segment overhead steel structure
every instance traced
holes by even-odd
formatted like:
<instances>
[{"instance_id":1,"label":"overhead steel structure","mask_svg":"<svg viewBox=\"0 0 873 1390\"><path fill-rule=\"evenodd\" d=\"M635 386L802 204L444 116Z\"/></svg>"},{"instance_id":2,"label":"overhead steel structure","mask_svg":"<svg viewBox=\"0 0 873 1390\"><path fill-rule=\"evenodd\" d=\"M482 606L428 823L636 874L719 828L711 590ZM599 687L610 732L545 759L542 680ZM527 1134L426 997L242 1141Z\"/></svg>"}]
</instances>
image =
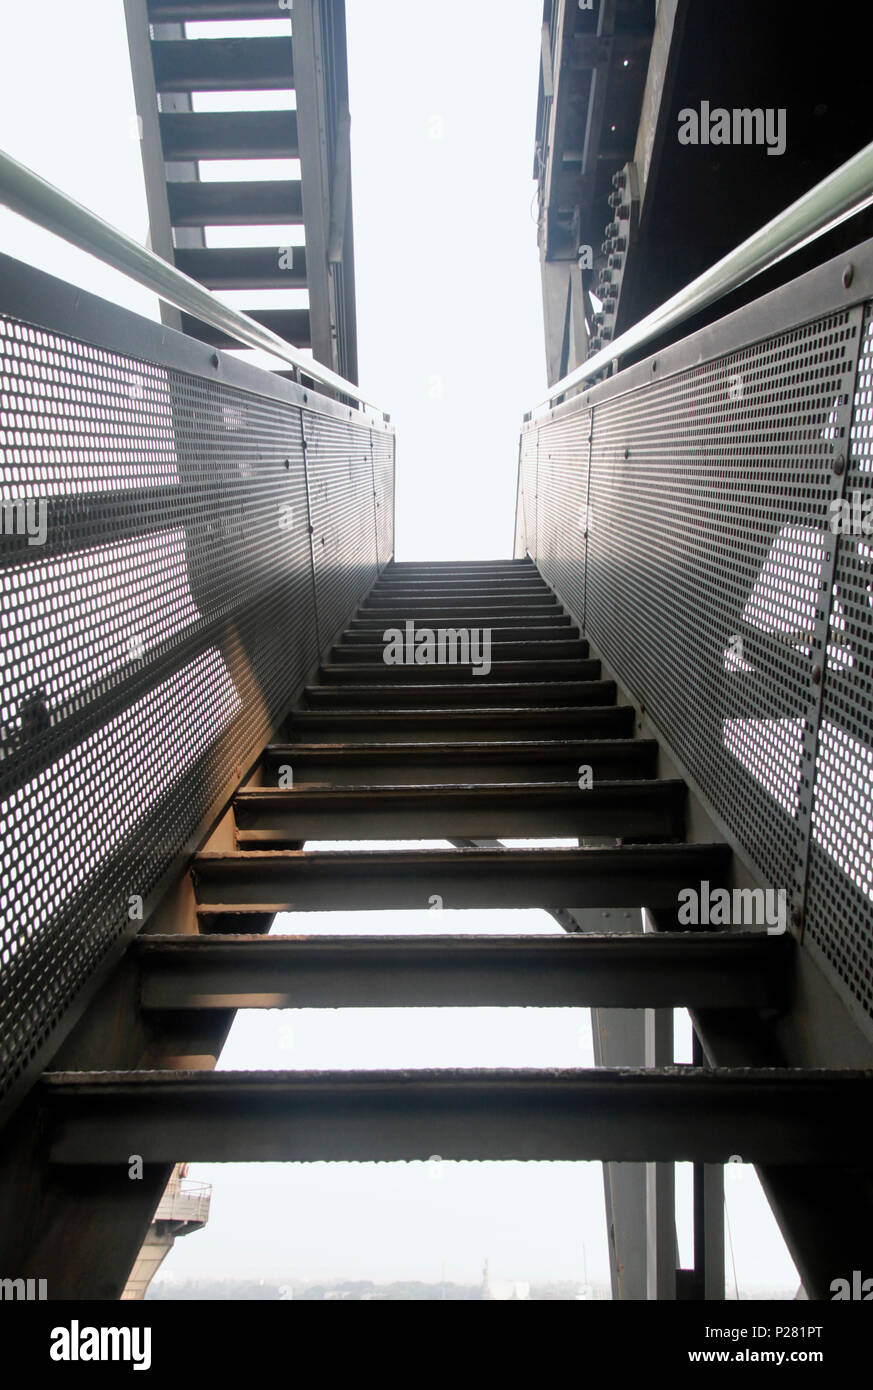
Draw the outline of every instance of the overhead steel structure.
<instances>
[{"instance_id":1,"label":"overhead steel structure","mask_svg":"<svg viewBox=\"0 0 873 1390\"><path fill-rule=\"evenodd\" d=\"M756 1165L810 1297L863 1264L873 1238L873 862L870 550L861 533L833 531L834 506L863 494L870 470L873 244L865 242L704 328L687 332L695 285L605 365L593 359L555 384L521 434L515 558L501 563L399 564L393 558L394 434L332 366L271 339L291 371L317 385L264 372L192 335L143 320L12 260L0 257L3 509L0 1266L8 1277L46 1279L50 1298L119 1298L175 1163L216 1160L602 1159L618 1298L724 1298L722 1170L732 1159ZM527 1004L594 1008L596 1068L232 1073L213 1070L237 1008ZM177 266L108 228L8 159L0 163L0 198L252 346L266 330L217 304ZM545 907L567 934L550 938L269 937L274 915L355 908ZM383 633L408 621L428 627L489 629L494 639L488 676L468 664L386 665ZM678 1270L673 1209L674 1162L694 1164L694 1268ZM442 851L317 851L307 841L445 838ZM837 184L820 184L831 214L867 198L865 154ZM674 1007L690 1009L696 1040L692 1065L676 1066L671 1052ZM680 908L729 893L730 911L691 922ZM567 849L505 848L500 837L573 837ZM200 16L253 15L244 2L184 6ZM219 62L209 50L183 55L185 71ZM179 22L180 5L151 5L154 22Z\"/></svg>"},{"instance_id":2,"label":"overhead steel structure","mask_svg":"<svg viewBox=\"0 0 873 1390\"><path fill-rule=\"evenodd\" d=\"M193 278L214 291L306 290L308 307L252 308L252 317L352 382L357 381L354 263L345 5L334 0L295 0L294 7L261 0L124 0L153 250ZM276 21L286 19L294 33L201 38L196 26L211 21ZM226 173L216 161L289 161L287 177L249 178L242 181L210 177L210 169ZM234 335L168 305L164 321L222 349L236 345ZM264 245L258 231L278 226L305 231L305 244ZM249 229L250 245L210 245L209 228ZM214 96L229 93L235 100L223 103ZM273 103L263 110L262 93Z\"/></svg>"}]
</instances>

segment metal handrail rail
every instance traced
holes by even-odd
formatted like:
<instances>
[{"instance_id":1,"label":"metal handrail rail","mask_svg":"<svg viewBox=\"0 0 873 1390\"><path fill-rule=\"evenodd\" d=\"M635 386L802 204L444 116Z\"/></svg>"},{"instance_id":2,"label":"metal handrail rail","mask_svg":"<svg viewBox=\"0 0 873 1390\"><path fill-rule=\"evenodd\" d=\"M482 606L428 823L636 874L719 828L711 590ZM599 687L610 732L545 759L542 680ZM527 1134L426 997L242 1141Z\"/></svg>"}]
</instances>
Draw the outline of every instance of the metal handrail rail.
<instances>
[{"instance_id":1,"label":"metal handrail rail","mask_svg":"<svg viewBox=\"0 0 873 1390\"><path fill-rule=\"evenodd\" d=\"M639 348L713 303L794 251L845 220L873 200L873 142L861 150L694 280L550 387L547 397L534 407L534 412L547 408L555 398L603 371L622 355Z\"/></svg>"},{"instance_id":2,"label":"metal handrail rail","mask_svg":"<svg viewBox=\"0 0 873 1390\"><path fill-rule=\"evenodd\" d=\"M298 349L246 314L222 304L211 291L5 153L0 150L0 202L22 216L117 269L171 305L232 336L246 347L264 350L323 385L338 391L362 405L377 409L361 395L360 388L317 361L305 358Z\"/></svg>"}]
</instances>

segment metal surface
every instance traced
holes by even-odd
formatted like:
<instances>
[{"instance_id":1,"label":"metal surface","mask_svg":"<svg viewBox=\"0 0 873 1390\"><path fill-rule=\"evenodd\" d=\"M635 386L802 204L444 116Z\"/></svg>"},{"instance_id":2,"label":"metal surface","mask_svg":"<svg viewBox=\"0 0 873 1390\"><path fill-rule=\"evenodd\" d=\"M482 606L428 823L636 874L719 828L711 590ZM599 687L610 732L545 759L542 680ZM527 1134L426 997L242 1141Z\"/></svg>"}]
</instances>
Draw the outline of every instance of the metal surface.
<instances>
[{"instance_id":1,"label":"metal surface","mask_svg":"<svg viewBox=\"0 0 873 1390\"><path fill-rule=\"evenodd\" d=\"M537 710L541 701L570 708L586 704L597 705L604 704L615 698L616 688L614 682L593 680L586 681L498 682L481 679L470 683L444 681L405 686L401 684L320 684L307 687L306 702L311 709L385 707L390 704L409 708L432 709L442 705L455 708L466 707L477 709L503 705Z\"/></svg>"},{"instance_id":2,"label":"metal surface","mask_svg":"<svg viewBox=\"0 0 873 1390\"><path fill-rule=\"evenodd\" d=\"M685 287L551 387L542 407L613 366L621 357L645 346L660 334L679 325L758 274L795 249L867 205L873 197L873 143L862 150Z\"/></svg>"},{"instance_id":3,"label":"metal surface","mask_svg":"<svg viewBox=\"0 0 873 1390\"><path fill-rule=\"evenodd\" d=\"M144 246L111 225L0 150L0 203L122 272L172 305L233 338L240 345L266 351L319 383L363 404L363 397L355 384L305 355L252 318L222 304L208 290ZM239 192L239 185L233 184L235 198ZM204 184L209 190L216 185Z\"/></svg>"},{"instance_id":4,"label":"metal surface","mask_svg":"<svg viewBox=\"0 0 873 1390\"><path fill-rule=\"evenodd\" d=\"M264 848L283 848L305 839L349 840L391 838L551 836L597 834L629 836L653 840L682 838L686 789L682 781L599 781L581 795L577 777L556 783L532 783L398 786L383 785L283 790L267 788L243 788L234 799L238 843Z\"/></svg>"},{"instance_id":5,"label":"metal surface","mask_svg":"<svg viewBox=\"0 0 873 1390\"><path fill-rule=\"evenodd\" d=\"M369 591L379 573L380 545L375 504L375 488L370 429L364 424L358 427L306 410L302 415L303 443L306 455L313 562L318 592L318 619L322 654L326 654L364 594ZM383 468L380 479L393 481L393 474ZM382 507L388 510L389 498L381 496ZM382 548L386 547L389 538L383 533Z\"/></svg>"},{"instance_id":6,"label":"metal surface","mask_svg":"<svg viewBox=\"0 0 873 1390\"><path fill-rule=\"evenodd\" d=\"M226 905L255 911L358 910L374 908L425 908L432 893L441 895L446 909L469 907L607 907L675 906L678 890L704 878L714 884L723 882L731 857L726 845L646 845L596 849L487 850L483 849L373 852L249 851L233 855L202 852L194 863L195 882L201 910L216 912Z\"/></svg>"},{"instance_id":7,"label":"metal surface","mask_svg":"<svg viewBox=\"0 0 873 1390\"><path fill-rule=\"evenodd\" d=\"M430 1007L436 1006L559 1007L602 1005L628 1009L647 1007L780 1007L786 996L792 942L763 934L660 934L644 935L568 935L537 939L521 937L342 937L324 938L270 937L140 937L132 948L141 973L142 1006L151 1009Z\"/></svg>"},{"instance_id":8,"label":"metal surface","mask_svg":"<svg viewBox=\"0 0 873 1390\"><path fill-rule=\"evenodd\" d=\"M873 1137L873 1072L696 1069L685 1067L639 1072L619 1069L584 1071L278 1072L48 1073L38 1089L55 1125L51 1154L54 1164L126 1165L130 1151L140 1154L147 1165L187 1153L192 1161L422 1161L438 1151L443 1159L673 1161L723 1163L738 1149L752 1161L794 1165L827 1160L836 1148L849 1161L866 1162Z\"/></svg>"},{"instance_id":9,"label":"metal surface","mask_svg":"<svg viewBox=\"0 0 873 1390\"><path fill-rule=\"evenodd\" d=\"M539 471L524 486L539 493L537 530L527 534L527 550L540 557L544 575L580 619L599 654L640 705L681 769L687 771L761 884L786 891L799 934L869 1038L873 1006L873 867L870 852L873 763L868 547L864 535L834 532L832 504L866 498L870 470L869 413L871 317L861 301L870 294L873 244L852 251L853 274L844 281L845 258L829 263L743 312L605 383L524 432L535 437ZM568 488L580 497L589 451L587 537L567 505Z\"/></svg>"},{"instance_id":10,"label":"metal surface","mask_svg":"<svg viewBox=\"0 0 873 1390\"><path fill-rule=\"evenodd\" d=\"M296 710L290 720L292 730L308 737L341 734L344 742L352 744L388 737L394 742L420 741L422 737L464 737L491 741L511 737L556 738L620 736L631 731L633 726L633 710L630 706L603 705L578 708L514 708L510 707L409 709L389 712L385 710Z\"/></svg>"},{"instance_id":11,"label":"metal surface","mask_svg":"<svg viewBox=\"0 0 873 1390\"><path fill-rule=\"evenodd\" d=\"M804 867L804 944L820 958L867 1014L873 1014L873 753L873 624L871 620L871 546L866 533L834 536L831 546L832 567L823 577L825 625L813 658L821 666L820 703L815 712L815 739L808 751L803 770L810 806ZM870 407L873 378L873 305L865 305L854 390L848 393L843 447L847 460L843 489L836 478L834 484L850 510L854 498L870 503L873 466L873 418Z\"/></svg>"},{"instance_id":12,"label":"metal surface","mask_svg":"<svg viewBox=\"0 0 873 1390\"><path fill-rule=\"evenodd\" d=\"M0 1015L3 1102L28 1080L68 1027L123 942L139 928L285 714L317 661L316 606L347 620L375 571L376 544L368 454L366 501L370 509L369 566L362 566L342 511L360 440L380 431L378 422L269 375L222 358L214 366L207 349L3 257L0 261L0 371L4 387L4 496L48 502L45 544L36 546L5 528L0 540L4 666L0 709L0 808L3 994ZM307 466L301 440L302 413L333 439L336 511L321 527L333 560L330 575L312 569L306 507Z\"/></svg>"},{"instance_id":13,"label":"metal surface","mask_svg":"<svg viewBox=\"0 0 873 1390\"><path fill-rule=\"evenodd\" d=\"M383 784L404 785L450 780L478 783L553 781L559 774L577 780L580 765L591 766L594 777L613 779L623 775L639 778L652 776L657 745L653 740L530 741L513 743L494 739L490 741L441 741L326 745L293 743L268 748L263 761L266 785L278 785L278 769L284 765L293 765L297 787Z\"/></svg>"}]
</instances>

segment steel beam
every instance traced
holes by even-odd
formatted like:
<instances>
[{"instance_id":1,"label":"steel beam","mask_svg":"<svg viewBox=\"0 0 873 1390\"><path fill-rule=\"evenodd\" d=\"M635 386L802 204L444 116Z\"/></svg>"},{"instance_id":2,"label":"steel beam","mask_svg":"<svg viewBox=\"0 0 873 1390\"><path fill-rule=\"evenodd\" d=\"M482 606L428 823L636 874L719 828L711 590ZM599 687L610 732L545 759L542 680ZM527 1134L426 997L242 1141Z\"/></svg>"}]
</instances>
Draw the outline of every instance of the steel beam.
<instances>
[{"instance_id":1,"label":"steel beam","mask_svg":"<svg viewBox=\"0 0 873 1390\"><path fill-rule=\"evenodd\" d=\"M292 735L300 734L313 741L320 740L335 743L338 739L347 744L389 739L393 742L438 738L496 740L515 735L530 738L571 738L581 736L622 736L633 731L634 713L632 706L612 704L577 708L515 708L509 707L408 709L396 710L374 709L295 710L286 721Z\"/></svg>"},{"instance_id":2,"label":"steel beam","mask_svg":"<svg viewBox=\"0 0 873 1390\"><path fill-rule=\"evenodd\" d=\"M663 934L653 935L567 935L550 938L506 937L284 937L140 936L131 949L140 973L140 1004L147 1010L204 1010L248 1008L518 1007L575 1007L602 1005L628 1009L649 1007L783 1007L792 939L761 934Z\"/></svg>"},{"instance_id":3,"label":"steel beam","mask_svg":"<svg viewBox=\"0 0 873 1390\"><path fill-rule=\"evenodd\" d=\"M654 741L626 739L607 740L503 741L474 742L438 741L385 744L373 743L322 745L315 743L291 743L269 747L262 760L265 785L278 785L282 767L291 767L295 786L348 785L353 782L404 784L451 782L529 782L554 781L559 773L576 781L579 767L591 767L594 778L647 777L654 775L657 746Z\"/></svg>"},{"instance_id":4,"label":"steel beam","mask_svg":"<svg viewBox=\"0 0 873 1390\"><path fill-rule=\"evenodd\" d=\"M302 198L300 181L290 180L212 181L168 182L167 191L171 221L174 227L201 227L213 225L257 225L268 223L299 225L302 221Z\"/></svg>"},{"instance_id":5,"label":"steel beam","mask_svg":"<svg viewBox=\"0 0 873 1390\"><path fill-rule=\"evenodd\" d=\"M237 854L200 853L193 864L198 903L210 913L249 911L270 912L321 910L406 909L427 908L429 895L440 894L445 908L610 907L675 906L679 890L707 878L714 886L724 883L732 855L728 847L720 844L665 844L593 849L378 851L360 852L248 851Z\"/></svg>"},{"instance_id":6,"label":"steel beam","mask_svg":"<svg viewBox=\"0 0 873 1390\"><path fill-rule=\"evenodd\" d=\"M152 56L157 92L227 91L289 89L294 88L293 49L291 37L270 36L189 40L181 39L152 39Z\"/></svg>"},{"instance_id":7,"label":"steel beam","mask_svg":"<svg viewBox=\"0 0 873 1390\"><path fill-rule=\"evenodd\" d=\"M675 1161L680 1156L676 1153L668 1156L667 1161L650 1159L646 1162L647 1298L654 1301L672 1301L677 1297L677 1268L679 1263L675 1222ZM648 1073L667 1067L673 1062L673 1011L648 1008L645 1014L645 1062Z\"/></svg>"},{"instance_id":8,"label":"steel beam","mask_svg":"<svg viewBox=\"0 0 873 1390\"><path fill-rule=\"evenodd\" d=\"M168 160L296 158L298 151L296 112L283 110L259 111L195 112L160 112L159 121L164 157Z\"/></svg>"},{"instance_id":9,"label":"steel beam","mask_svg":"<svg viewBox=\"0 0 873 1390\"><path fill-rule=\"evenodd\" d=\"M495 838L589 834L678 839L682 838L687 790L682 780L598 781L588 790L580 790L576 779L563 782L409 786L346 786L306 789L242 788L233 800L238 844L282 847L307 839L427 838L451 835Z\"/></svg>"},{"instance_id":10,"label":"steel beam","mask_svg":"<svg viewBox=\"0 0 873 1390\"><path fill-rule=\"evenodd\" d=\"M801 1165L825 1162L836 1150L849 1163L867 1163L873 1139L873 1071L718 1070L685 1067L654 1070L572 1070L383 1072L249 1072L47 1073L37 1089L51 1133L50 1159L57 1164L112 1166L126 1164L133 1151L147 1164L178 1161L219 1162L426 1160L434 1152L453 1160L724 1162L738 1150L755 1162Z\"/></svg>"},{"instance_id":11,"label":"steel beam","mask_svg":"<svg viewBox=\"0 0 873 1390\"><path fill-rule=\"evenodd\" d=\"M475 675L472 661L414 664L366 663L362 661L353 664L325 661L320 668L319 679L326 684L341 684L347 682L380 684L384 682L398 684L445 681L452 682L473 679L477 685L484 677ZM491 683L526 682L541 680L596 680L600 674L600 662L583 657L545 658L538 660L495 660L492 653L490 669L486 674Z\"/></svg>"},{"instance_id":12,"label":"steel beam","mask_svg":"<svg viewBox=\"0 0 873 1390\"><path fill-rule=\"evenodd\" d=\"M224 248L182 248L176 250L176 264L179 269L212 289L306 288L306 253L303 247L281 248L242 247ZM291 267L284 269L280 266L280 250L287 251L293 261Z\"/></svg>"},{"instance_id":13,"label":"steel beam","mask_svg":"<svg viewBox=\"0 0 873 1390\"><path fill-rule=\"evenodd\" d=\"M527 640L517 641L508 640L502 631L498 640L491 640L491 659L497 664L507 660L537 661L555 659L585 659L588 655L588 643L576 637L565 637L555 634L535 635ZM372 635L370 641L360 640L362 636L366 639L367 634L344 635L339 644L333 647L329 655L329 662L347 664L360 662L368 664L384 662L385 643Z\"/></svg>"},{"instance_id":14,"label":"steel beam","mask_svg":"<svg viewBox=\"0 0 873 1390\"><path fill-rule=\"evenodd\" d=\"M572 707L583 705L605 705L615 701L617 690L615 682L609 680L520 682L492 682L486 677L463 683L424 681L408 685L365 684L355 685L322 684L306 686L305 699L308 708L340 708L383 707L391 717L400 712L399 706L431 709L443 706L485 708L493 706L526 706L530 719L542 703Z\"/></svg>"},{"instance_id":15,"label":"steel beam","mask_svg":"<svg viewBox=\"0 0 873 1390\"><path fill-rule=\"evenodd\" d=\"M552 609L546 614L533 614L495 613L488 610L476 613L477 625L495 629L524 627L528 630L534 629L544 635L558 631L564 637L571 628L577 631L572 619L560 609ZM384 615L359 612L350 621L346 632L377 632L381 635L387 625ZM422 615L416 615L417 622L424 623Z\"/></svg>"}]
</instances>

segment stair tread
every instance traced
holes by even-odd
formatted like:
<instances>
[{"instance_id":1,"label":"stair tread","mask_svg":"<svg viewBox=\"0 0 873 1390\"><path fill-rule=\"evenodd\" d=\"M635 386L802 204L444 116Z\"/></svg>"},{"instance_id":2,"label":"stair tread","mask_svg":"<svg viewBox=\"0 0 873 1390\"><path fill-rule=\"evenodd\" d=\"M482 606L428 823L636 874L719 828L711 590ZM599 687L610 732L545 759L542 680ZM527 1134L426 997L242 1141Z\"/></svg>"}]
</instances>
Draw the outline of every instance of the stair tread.
<instances>
[{"instance_id":1,"label":"stair tread","mask_svg":"<svg viewBox=\"0 0 873 1390\"><path fill-rule=\"evenodd\" d=\"M319 674L321 683L329 685L335 682L352 682L356 685L381 684L385 681L418 681L427 684L439 679L462 677L468 669L475 670L478 663L466 661L420 664L407 662L393 663L350 662L322 662ZM601 666L598 660L580 657L547 657L540 659L491 661L489 670L484 676L474 677L479 681L487 680L489 684L505 684L511 677L523 677L540 673L543 680L566 679L599 679Z\"/></svg>"},{"instance_id":2,"label":"stair tread","mask_svg":"<svg viewBox=\"0 0 873 1390\"><path fill-rule=\"evenodd\" d=\"M210 90L268 90L293 88L293 45L291 37L284 35L269 36L180 39L152 39L151 48L156 91L161 92Z\"/></svg>"},{"instance_id":3,"label":"stair tread","mask_svg":"<svg viewBox=\"0 0 873 1390\"><path fill-rule=\"evenodd\" d=\"M310 346L311 336L309 309L260 309L248 311L249 316L291 344L303 348ZM225 349L239 348L240 344L234 336L206 323L187 313L182 313L183 332L209 345Z\"/></svg>"},{"instance_id":4,"label":"stair tread","mask_svg":"<svg viewBox=\"0 0 873 1390\"><path fill-rule=\"evenodd\" d=\"M733 1152L756 1164L829 1164L837 1151L845 1164L864 1164L873 1138L873 1070L668 1066L652 1068L543 1067L246 1071L191 1070L46 1072L37 1087L40 1100L60 1122L52 1130L50 1160L56 1164L119 1165L138 1152L146 1163L177 1161L179 1151L192 1161L423 1160L437 1151L444 1159L674 1161L725 1163Z\"/></svg>"},{"instance_id":5,"label":"stair tread","mask_svg":"<svg viewBox=\"0 0 873 1390\"><path fill-rule=\"evenodd\" d=\"M166 186L171 223L175 226L247 225L283 223L300 224L303 216L301 182L293 179L270 180L206 181L169 181Z\"/></svg>"},{"instance_id":6,"label":"stair tread","mask_svg":"<svg viewBox=\"0 0 873 1390\"><path fill-rule=\"evenodd\" d=\"M225 850L201 850L194 857L194 865L206 871L245 869L247 874L255 867L262 871L361 865L365 867L390 869L400 865L417 869L426 864L447 867L462 865L479 868L492 861L496 866L542 867L553 864L594 873L597 868L613 863L631 862L641 867L659 862L686 864L698 860L728 865L732 855L730 847L720 842L673 842L587 848L569 847L547 847L532 849L479 847L417 850L272 850L237 852Z\"/></svg>"},{"instance_id":7,"label":"stair tread","mask_svg":"<svg viewBox=\"0 0 873 1390\"><path fill-rule=\"evenodd\" d=\"M762 931L715 931L706 933L682 932L569 933L561 931L549 936L511 934L419 935L399 934L310 936L289 935L255 936L250 934L194 935L171 933L137 936L130 945L135 955L227 954L232 958L235 949L243 947L270 954L320 954L365 953L390 954L398 949L413 954L428 954L434 951L449 954L516 954L539 955L574 950L582 954L631 952L646 955L720 955L727 951L739 954L780 954L793 948L793 939L786 935L770 935Z\"/></svg>"},{"instance_id":8,"label":"stair tread","mask_svg":"<svg viewBox=\"0 0 873 1390\"><path fill-rule=\"evenodd\" d=\"M291 254L292 265L284 269L280 266L279 247L241 247L237 248L177 248L174 257L177 268L206 286L215 289L296 288L305 288L307 283L306 251L304 247L281 248Z\"/></svg>"},{"instance_id":9,"label":"stair tread","mask_svg":"<svg viewBox=\"0 0 873 1390\"><path fill-rule=\"evenodd\" d=\"M627 738L584 740L548 739L474 741L453 741L445 740L397 743L385 742L327 745L297 742L273 743L265 749L264 756L275 757L296 756L324 758L330 756L397 756L405 759L431 755L435 753L474 755L497 759L508 754L589 751L596 753L634 750L644 755L657 750L656 740Z\"/></svg>"},{"instance_id":10,"label":"stair tread","mask_svg":"<svg viewBox=\"0 0 873 1390\"><path fill-rule=\"evenodd\" d=\"M315 1088L335 1077L374 1085L399 1083L407 1079L436 1084L445 1079L475 1085L481 1081L582 1083L607 1092L620 1078L645 1087L663 1080L691 1089L701 1083L772 1086L803 1089L835 1086L847 1093L873 1089L873 1068L731 1067L696 1067L684 1063L657 1067L604 1067L586 1068L550 1067L462 1068L296 1069L208 1070L204 1069L44 1071L40 1082L46 1090L82 1089L86 1087L101 1090L135 1088L150 1084L171 1087L218 1090L294 1087Z\"/></svg>"},{"instance_id":11,"label":"stair tread","mask_svg":"<svg viewBox=\"0 0 873 1390\"><path fill-rule=\"evenodd\" d=\"M234 803L275 801L290 806L303 800L327 799L332 800L389 799L393 796L405 799L417 799L461 797L495 797L510 798L522 793L525 798L572 795L574 800L580 793L575 780L554 780L538 782L477 783L473 782L408 784L370 784L308 788L242 787L235 794ZM591 789L581 793L587 799L635 790L647 795L664 794L686 794L687 788L683 779L629 778L597 781Z\"/></svg>"},{"instance_id":12,"label":"stair tread","mask_svg":"<svg viewBox=\"0 0 873 1390\"><path fill-rule=\"evenodd\" d=\"M259 111L197 112L160 112L159 119L164 159L170 161L218 158L296 158L299 153L296 112L282 109Z\"/></svg>"}]
</instances>

